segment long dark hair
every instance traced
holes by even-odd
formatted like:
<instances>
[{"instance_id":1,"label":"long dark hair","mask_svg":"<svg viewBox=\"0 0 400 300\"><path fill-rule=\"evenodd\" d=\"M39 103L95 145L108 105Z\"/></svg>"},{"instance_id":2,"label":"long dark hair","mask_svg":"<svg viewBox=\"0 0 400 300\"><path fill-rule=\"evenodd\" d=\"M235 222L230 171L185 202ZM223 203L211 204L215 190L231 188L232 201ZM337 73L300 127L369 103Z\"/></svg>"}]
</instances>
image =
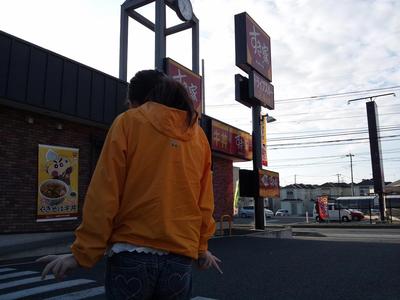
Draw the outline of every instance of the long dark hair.
<instances>
[{"instance_id":1,"label":"long dark hair","mask_svg":"<svg viewBox=\"0 0 400 300\"><path fill-rule=\"evenodd\" d=\"M151 90L165 78L168 78L163 72L156 70L143 70L136 73L134 77L130 81L128 95L128 100L132 105L139 106L146 102L145 99Z\"/></svg>"},{"instance_id":2,"label":"long dark hair","mask_svg":"<svg viewBox=\"0 0 400 300\"><path fill-rule=\"evenodd\" d=\"M185 111L187 112L187 123L188 127L192 126L196 122L198 114L194 107L193 102L188 93L186 89L182 84L177 81L165 76L147 95L145 98L145 102L150 101L156 102L170 107Z\"/></svg>"}]
</instances>

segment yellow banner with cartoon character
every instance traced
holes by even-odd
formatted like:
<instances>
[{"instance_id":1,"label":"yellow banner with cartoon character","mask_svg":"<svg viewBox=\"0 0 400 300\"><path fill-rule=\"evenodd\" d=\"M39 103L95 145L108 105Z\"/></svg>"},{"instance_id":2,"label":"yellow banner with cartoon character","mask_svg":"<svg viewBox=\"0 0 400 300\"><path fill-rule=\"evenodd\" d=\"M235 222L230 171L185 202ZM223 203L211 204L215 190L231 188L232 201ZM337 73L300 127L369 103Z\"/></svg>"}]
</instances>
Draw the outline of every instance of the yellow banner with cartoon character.
<instances>
[{"instance_id":1,"label":"yellow banner with cartoon character","mask_svg":"<svg viewBox=\"0 0 400 300\"><path fill-rule=\"evenodd\" d=\"M38 150L38 181L37 204L37 221L56 221L77 219L78 213L78 175L79 149L74 148L45 145L39 145Z\"/></svg>"}]
</instances>

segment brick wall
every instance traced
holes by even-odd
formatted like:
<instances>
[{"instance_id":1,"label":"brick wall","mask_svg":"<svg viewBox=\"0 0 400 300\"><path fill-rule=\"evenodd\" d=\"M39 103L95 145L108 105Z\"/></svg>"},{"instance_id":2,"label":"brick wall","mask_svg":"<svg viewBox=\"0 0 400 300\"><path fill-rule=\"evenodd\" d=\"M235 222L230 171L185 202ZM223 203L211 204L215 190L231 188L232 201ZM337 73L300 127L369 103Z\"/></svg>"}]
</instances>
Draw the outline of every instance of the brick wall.
<instances>
[{"instance_id":1,"label":"brick wall","mask_svg":"<svg viewBox=\"0 0 400 300\"><path fill-rule=\"evenodd\" d=\"M37 192L38 144L79 148L79 213L81 214L84 198L97 157L99 148L99 142L105 138L106 130L54 118L39 114L7 107L0 105L0 233L59 231L73 230L79 225L80 219L72 221L60 221L36 222ZM232 161L219 157L213 156L213 180L215 203L214 218L219 219L221 215L233 215L233 170ZM62 131L55 128L57 123L61 123L63 127ZM27 117L32 117L34 121L33 125L27 122Z\"/></svg>"},{"instance_id":2,"label":"brick wall","mask_svg":"<svg viewBox=\"0 0 400 300\"><path fill-rule=\"evenodd\" d=\"M55 231L72 230L80 223L80 219L72 221L62 221L36 222L37 192L38 144L44 144L79 148L79 211L81 214L84 196L91 177L92 169L97 159L96 150L94 146L94 141L104 140L106 130L89 126L57 119L43 115L37 114L0 105L0 233ZM57 123L61 123L63 127L62 131L55 128ZM28 124L27 120L28 116L33 118L34 124Z\"/></svg>"},{"instance_id":3,"label":"brick wall","mask_svg":"<svg viewBox=\"0 0 400 300\"><path fill-rule=\"evenodd\" d=\"M215 156L213 156L213 186L215 203L214 218L218 221L222 215L228 215L233 216L233 197L234 199L233 190L233 168L232 161L230 160Z\"/></svg>"}]
</instances>

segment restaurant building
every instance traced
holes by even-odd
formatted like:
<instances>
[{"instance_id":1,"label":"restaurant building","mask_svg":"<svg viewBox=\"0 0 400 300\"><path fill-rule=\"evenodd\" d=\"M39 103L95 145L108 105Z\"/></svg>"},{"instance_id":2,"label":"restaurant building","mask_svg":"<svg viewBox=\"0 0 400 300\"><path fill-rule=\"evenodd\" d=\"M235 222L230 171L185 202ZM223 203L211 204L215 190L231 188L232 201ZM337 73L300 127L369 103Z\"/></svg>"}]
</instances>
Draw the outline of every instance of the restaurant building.
<instances>
[{"instance_id":1,"label":"restaurant building","mask_svg":"<svg viewBox=\"0 0 400 300\"><path fill-rule=\"evenodd\" d=\"M125 109L124 105L128 83L119 79L1 31L0 32L0 233L63 231L73 230L79 225L86 191L108 129L114 118ZM245 132L202 114L201 125L205 132L212 148L215 203L215 218L233 214L233 162L251 160L252 156L251 135Z\"/></svg>"}]
</instances>

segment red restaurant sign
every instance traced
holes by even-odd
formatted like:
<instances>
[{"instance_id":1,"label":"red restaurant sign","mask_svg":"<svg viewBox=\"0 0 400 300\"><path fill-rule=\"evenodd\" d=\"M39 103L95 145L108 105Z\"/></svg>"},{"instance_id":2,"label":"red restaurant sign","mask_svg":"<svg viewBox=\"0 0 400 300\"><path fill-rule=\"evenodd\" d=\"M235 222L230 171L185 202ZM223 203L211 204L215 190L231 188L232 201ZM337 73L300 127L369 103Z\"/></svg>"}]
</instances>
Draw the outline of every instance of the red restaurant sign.
<instances>
[{"instance_id":1,"label":"red restaurant sign","mask_svg":"<svg viewBox=\"0 0 400 300\"><path fill-rule=\"evenodd\" d=\"M221 122L212 119L211 131L212 137L212 141L211 145L213 150L218 151L222 153L230 156L234 156L246 160L252 160L252 138L250 134L246 132L230 126Z\"/></svg>"},{"instance_id":2,"label":"red restaurant sign","mask_svg":"<svg viewBox=\"0 0 400 300\"><path fill-rule=\"evenodd\" d=\"M256 72L252 71L249 76L249 97L253 99L258 101L260 105L269 109L274 109L274 86L266 80Z\"/></svg>"},{"instance_id":3,"label":"red restaurant sign","mask_svg":"<svg viewBox=\"0 0 400 300\"><path fill-rule=\"evenodd\" d=\"M173 60L169 58L165 58L164 64L165 72L166 74L184 85L193 101L196 111L201 115L202 109L202 81L201 76Z\"/></svg>"},{"instance_id":4,"label":"red restaurant sign","mask_svg":"<svg viewBox=\"0 0 400 300\"><path fill-rule=\"evenodd\" d=\"M259 169L258 174L259 172L259 196L265 198L279 198L280 196L279 175L279 173L271 171Z\"/></svg>"},{"instance_id":5,"label":"red restaurant sign","mask_svg":"<svg viewBox=\"0 0 400 300\"><path fill-rule=\"evenodd\" d=\"M270 81L272 81L271 51L270 44L270 38L252 18L244 12L240 14L235 15L235 36L236 58L236 65L249 74L250 69L252 68L256 70L265 78Z\"/></svg>"}]
</instances>

